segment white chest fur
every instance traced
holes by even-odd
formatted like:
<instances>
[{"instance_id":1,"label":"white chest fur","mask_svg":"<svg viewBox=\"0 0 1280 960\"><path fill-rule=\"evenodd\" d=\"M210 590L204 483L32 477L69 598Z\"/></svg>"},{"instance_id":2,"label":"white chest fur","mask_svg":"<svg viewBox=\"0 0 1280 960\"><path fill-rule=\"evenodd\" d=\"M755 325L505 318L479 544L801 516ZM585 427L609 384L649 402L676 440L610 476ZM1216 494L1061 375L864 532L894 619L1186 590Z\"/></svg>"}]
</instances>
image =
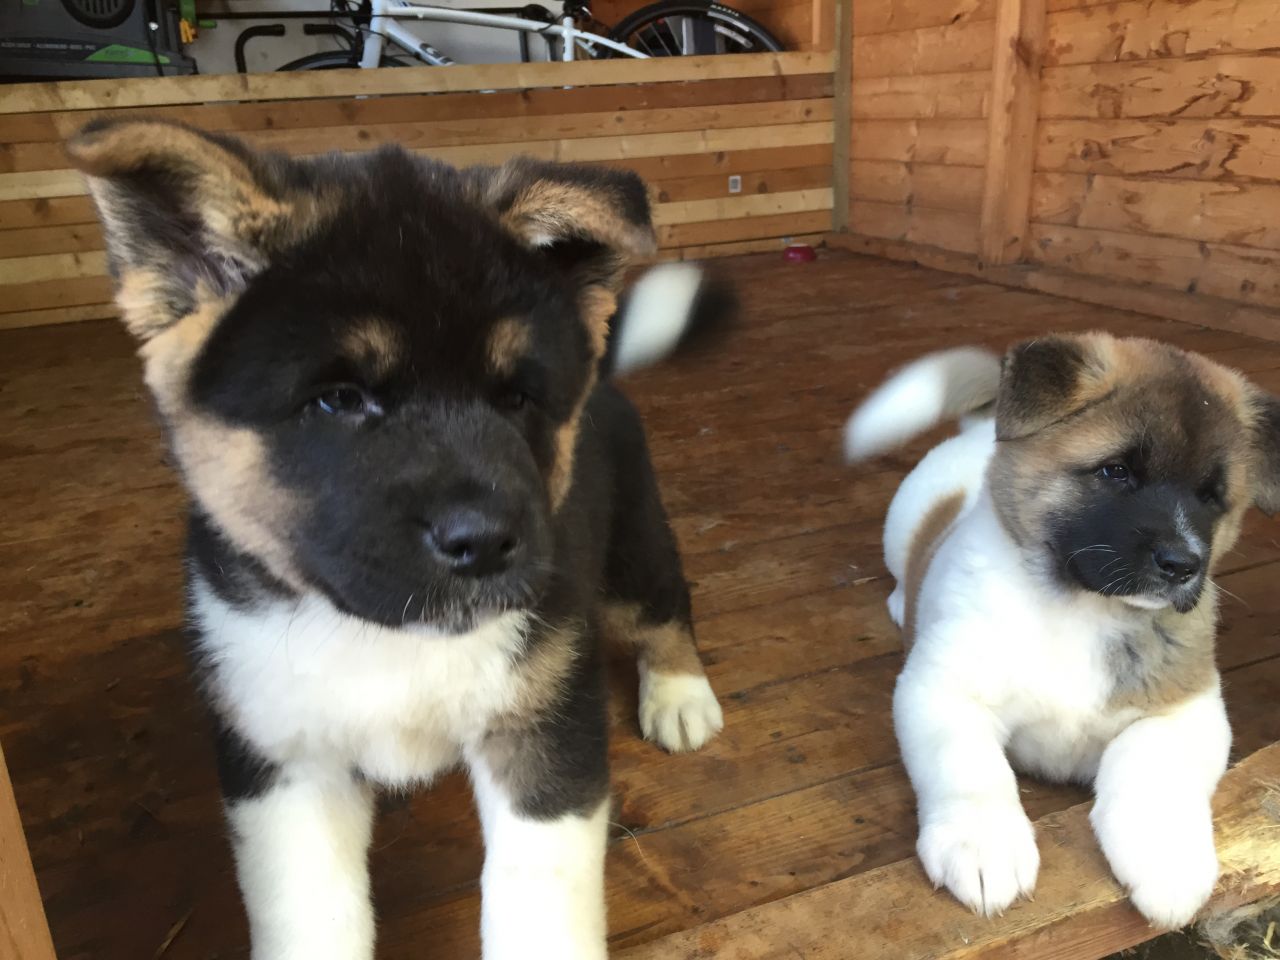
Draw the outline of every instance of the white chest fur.
<instances>
[{"instance_id":1,"label":"white chest fur","mask_svg":"<svg viewBox=\"0 0 1280 960\"><path fill-rule=\"evenodd\" d=\"M1057 779L1092 779L1104 746L1142 714L1133 708L1111 709L1107 706L1114 688L1111 649L1140 613L1113 601L1078 593L1053 593L1027 569L1019 552L1003 532L987 498L981 496L934 558L921 594L919 638L911 658L952 677L952 683L968 690L993 711L1007 731L1009 756L1019 767Z\"/></svg>"},{"instance_id":2,"label":"white chest fur","mask_svg":"<svg viewBox=\"0 0 1280 960\"><path fill-rule=\"evenodd\" d=\"M212 667L212 695L239 732L266 757L277 762L311 762L349 766L384 785L403 785L423 781L456 762L462 750L479 739L491 718L515 706L520 688L519 665L526 623L523 614L506 614L465 635L441 636L383 627L350 617L316 596L270 604L248 612L228 607L203 582L193 585L195 614L201 629L200 647Z\"/></svg>"}]
</instances>

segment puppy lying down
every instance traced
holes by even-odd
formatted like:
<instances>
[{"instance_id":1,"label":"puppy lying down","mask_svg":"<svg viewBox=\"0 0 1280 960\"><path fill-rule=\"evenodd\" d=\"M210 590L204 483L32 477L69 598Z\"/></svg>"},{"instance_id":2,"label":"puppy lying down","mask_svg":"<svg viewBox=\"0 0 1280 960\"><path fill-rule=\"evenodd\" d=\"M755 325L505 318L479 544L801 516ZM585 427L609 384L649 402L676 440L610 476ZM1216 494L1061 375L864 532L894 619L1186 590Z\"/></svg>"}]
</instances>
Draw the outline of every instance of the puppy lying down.
<instances>
[{"instance_id":1,"label":"puppy lying down","mask_svg":"<svg viewBox=\"0 0 1280 960\"><path fill-rule=\"evenodd\" d=\"M1213 654L1218 597L1210 572L1238 538L1244 513L1253 505L1271 513L1280 505L1280 402L1209 359L1156 342L1094 334L1041 338L1014 347L1002 361L984 351L964 348L924 357L894 375L865 401L846 426L846 453L856 461L885 451L946 419L962 418L961 433L932 449L903 481L888 510L884 538L885 560L897 583L888 603L909 653L893 699L896 731L919 806L918 854L929 877L976 911L996 914L1034 889L1040 860L1032 826L1020 804L1014 768L1051 779L1093 784L1096 798L1090 821L1114 873L1151 923L1170 928L1186 924L1209 897L1218 873L1209 800L1227 763L1230 735Z\"/></svg>"}]
</instances>

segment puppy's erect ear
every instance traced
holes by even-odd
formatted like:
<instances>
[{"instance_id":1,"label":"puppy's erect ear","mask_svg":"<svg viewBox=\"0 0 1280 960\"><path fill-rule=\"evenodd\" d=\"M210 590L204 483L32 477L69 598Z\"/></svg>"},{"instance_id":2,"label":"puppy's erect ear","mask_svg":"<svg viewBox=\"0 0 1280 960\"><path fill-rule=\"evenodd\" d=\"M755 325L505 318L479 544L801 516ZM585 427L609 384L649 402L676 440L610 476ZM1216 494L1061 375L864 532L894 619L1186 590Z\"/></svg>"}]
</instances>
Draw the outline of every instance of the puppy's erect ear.
<instances>
[{"instance_id":1,"label":"puppy's erect ear","mask_svg":"<svg viewBox=\"0 0 1280 960\"><path fill-rule=\"evenodd\" d=\"M1257 417L1254 428L1254 438L1257 460L1254 501L1256 506L1266 514L1273 515L1280 511L1280 398L1260 391L1254 400Z\"/></svg>"},{"instance_id":2,"label":"puppy's erect ear","mask_svg":"<svg viewBox=\"0 0 1280 960\"><path fill-rule=\"evenodd\" d=\"M265 266L271 252L298 226L293 203L287 202L278 186L284 158L258 156L233 139L206 134L181 124L157 121L94 121L69 140L65 148L75 166L85 174L103 224L111 269L118 282L117 299L130 330L144 341L194 309L199 300L231 294Z\"/></svg>"},{"instance_id":3,"label":"puppy's erect ear","mask_svg":"<svg viewBox=\"0 0 1280 960\"><path fill-rule=\"evenodd\" d=\"M999 440L1016 440L1033 434L1074 414L1101 397L1107 391L1107 349L1112 339L1099 333L1075 336L1053 336L1035 339L1016 345L1004 356L996 404L996 432Z\"/></svg>"},{"instance_id":4,"label":"puppy's erect ear","mask_svg":"<svg viewBox=\"0 0 1280 960\"><path fill-rule=\"evenodd\" d=\"M501 224L527 248L544 251L550 263L567 273L580 291L580 301L584 318L602 354L609 320L613 314L624 271L631 262L651 256L657 249L646 188L638 176L626 171L540 161L520 156L497 168L473 168L467 172L482 204L494 212Z\"/></svg>"}]
</instances>

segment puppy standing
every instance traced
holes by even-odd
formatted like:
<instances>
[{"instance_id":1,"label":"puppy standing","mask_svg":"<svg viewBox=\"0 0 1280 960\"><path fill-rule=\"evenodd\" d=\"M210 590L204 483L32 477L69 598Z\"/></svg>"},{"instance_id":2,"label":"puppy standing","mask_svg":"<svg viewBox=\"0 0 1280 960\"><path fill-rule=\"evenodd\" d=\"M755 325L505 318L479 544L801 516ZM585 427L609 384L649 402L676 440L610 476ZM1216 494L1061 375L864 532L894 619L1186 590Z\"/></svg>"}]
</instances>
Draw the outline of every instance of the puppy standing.
<instances>
[{"instance_id":1,"label":"puppy standing","mask_svg":"<svg viewBox=\"0 0 1280 960\"><path fill-rule=\"evenodd\" d=\"M920 829L918 852L929 877L976 911L994 914L1033 890L1040 861L1031 825L1021 806L1012 766L1053 780L1093 783L1097 799L1090 819L1110 865L1138 908L1155 924L1174 928L1188 922L1210 895L1218 873L1209 800L1227 763L1230 735L1214 659L1216 591L1207 573L1237 540L1244 512L1253 504L1270 513L1280 506L1280 403L1222 366L1157 342L1092 335L1037 339L1014 348L1002 363L982 350L957 350L926 357L895 375L860 407L847 427L847 452L854 459L875 455L948 418L966 417L962 433L933 449L902 483L890 507L885 528L885 562L898 583L889 604L910 653L895 692L894 719L905 763L917 795Z\"/></svg>"},{"instance_id":2,"label":"puppy standing","mask_svg":"<svg viewBox=\"0 0 1280 960\"><path fill-rule=\"evenodd\" d=\"M67 145L87 177L103 223L124 322L140 342L146 377L192 500L188 559L194 658L218 728L220 771L256 960L369 960L375 943L367 864L375 788L416 786L462 761L471 772L486 841L482 927L485 957L599 960L606 956L603 875L608 795L601 633L632 643L640 657L642 730L670 751L699 748L723 723L692 642L688 592L633 408L599 377L624 264L655 245L644 187L632 174L523 161L460 172L395 149L302 161L252 152L233 140L155 121L92 124ZM658 356L680 339L700 289L696 270L662 267L639 284L614 348L618 364Z\"/></svg>"}]
</instances>

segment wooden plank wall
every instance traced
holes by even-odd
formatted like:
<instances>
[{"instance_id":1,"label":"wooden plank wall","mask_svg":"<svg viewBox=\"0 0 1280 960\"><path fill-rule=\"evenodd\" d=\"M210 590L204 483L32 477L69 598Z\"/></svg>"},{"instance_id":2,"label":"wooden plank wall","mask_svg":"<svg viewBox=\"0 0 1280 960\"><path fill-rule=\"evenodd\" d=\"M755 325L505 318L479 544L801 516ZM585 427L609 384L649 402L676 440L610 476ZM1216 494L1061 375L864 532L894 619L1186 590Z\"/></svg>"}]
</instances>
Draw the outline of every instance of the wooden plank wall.
<instances>
[{"instance_id":1,"label":"wooden plank wall","mask_svg":"<svg viewBox=\"0 0 1280 960\"><path fill-rule=\"evenodd\" d=\"M1093 6L1090 0L1054 0L1048 18L1028 250L1033 261L1079 273L1144 283L1267 307L1280 307L1280 31L1280 5L1273 0L1156 0Z\"/></svg>"},{"instance_id":2,"label":"wooden plank wall","mask_svg":"<svg viewBox=\"0 0 1280 960\"><path fill-rule=\"evenodd\" d=\"M299 155L365 149L390 141L455 164L491 163L518 153L631 168L650 181L663 258L701 257L775 247L783 236L820 237L831 224L832 87L830 53L783 54L673 60L461 67L446 70L352 71L254 77L206 77L10 86L0 102L0 328L75 321L112 315L111 292L101 238L83 182L67 165L59 142L89 119L99 115L169 117L242 136L255 145ZM741 194L728 194L728 176L742 176Z\"/></svg>"},{"instance_id":3,"label":"wooden plank wall","mask_svg":"<svg viewBox=\"0 0 1280 960\"><path fill-rule=\"evenodd\" d=\"M852 117L849 229L856 234L934 246L964 253L976 252L983 188L994 37L995 0L853 0Z\"/></svg>"},{"instance_id":4,"label":"wooden plank wall","mask_svg":"<svg viewBox=\"0 0 1280 960\"><path fill-rule=\"evenodd\" d=\"M1280 84L1280 5L1273 0L933 0L858 0L854 5L850 235L836 240L841 246L991 277L995 280L1280 338ZM1007 107L1013 103L1034 112L1015 129ZM1020 31L996 42L998 14L1011 30L1021 19ZM1021 94L1009 84L1038 76L1033 89ZM976 229L984 200L989 213L984 230Z\"/></svg>"}]
</instances>

